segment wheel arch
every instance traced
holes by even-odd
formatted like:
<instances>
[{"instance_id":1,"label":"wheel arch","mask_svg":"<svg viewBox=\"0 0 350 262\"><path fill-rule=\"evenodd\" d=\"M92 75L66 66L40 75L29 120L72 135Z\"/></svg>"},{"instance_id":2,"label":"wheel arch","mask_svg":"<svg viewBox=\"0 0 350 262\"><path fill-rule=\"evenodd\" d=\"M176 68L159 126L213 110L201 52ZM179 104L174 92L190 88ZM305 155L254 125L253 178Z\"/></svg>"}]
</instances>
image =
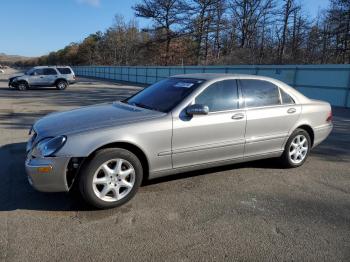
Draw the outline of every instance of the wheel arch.
<instances>
[{"instance_id":1,"label":"wheel arch","mask_svg":"<svg viewBox=\"0 0 350 262\"><path fill-rule=\"evenodd\" d=\"M129 142L120 141L118 142L114 142L108 143L97 148L88 155L84 161L85 163L92 159L97 152L104 149L111 148L121 148L127 150L131 152L137 156L141 162L143 169L143 177L144 179L148 179L149 175L149 161L146 155L142 149L134 144Z\"/></svg>"},{"instance_id":2,"label":"wheel arch","mask_svg":"<svg viewBox=\"0 0 350 262\"><path fill-rule=\"evenodd\" d=\"M18 83L24 83L28 86L29 86L29 82L27 80L23 79L19 80L18 79Z\"/></svg>"},{"instance_id":3,"label":"wheel arch","mask_svg":"<svg viewBox=\"0 0 350 262\"><path fill-rule=\"evenodd\" d=\"M303 125L300 125L294 130L298 129L302 129L306 131L309 135L311 140L311 147L313 146L314 142L314 140L315 136L314 131L310 125L306 124L301 124Z\"/></svg>"},{"instance_id":4,"label":"wheel arch","mask_svg":"<svg viewBox=\"0 0 350 262\"><path fill-rule=\"evenodd\" d=\"M68 85L68 81L66 79L62 78L59 78L55 80L54 84L56 85L59 81L63 81L67 83Z\"/></svg>"}]
</instances>

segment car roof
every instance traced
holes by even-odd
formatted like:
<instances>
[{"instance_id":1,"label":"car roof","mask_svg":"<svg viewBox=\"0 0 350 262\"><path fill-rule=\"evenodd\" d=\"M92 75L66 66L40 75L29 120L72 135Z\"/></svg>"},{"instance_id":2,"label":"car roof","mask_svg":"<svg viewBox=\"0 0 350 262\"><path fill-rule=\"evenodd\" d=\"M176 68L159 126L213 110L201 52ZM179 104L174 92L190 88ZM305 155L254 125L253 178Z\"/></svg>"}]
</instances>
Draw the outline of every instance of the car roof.
<instances>
[{"instance_id":1,"label":"car roof","mask_svg":"<svg viewBox=\"0 0 350 262\"><path fill-rule=\"evenodd\" d=\"M243 74L221 73L195 73L193 74L184 74L171 76L171 77L176 78L189 78L200 79L209 81L214 80L222 80L234 78L249 79L255 79L257 80L268 81L279 86L280 87L289 94L291 94L295 97L297 97L299 101L309 101L307 97L306 97L296 90L285 83L277 79L271 77L267 77L258 75Z\"/></svg>"},{"instance_id":2,"label":"car roof","mask_svg":"<svg viewBox=\"0 0 350 262\"><path fill-rule=\"evenodd\" d=\"M71 68L68 66L62 66L58 65L56 66L35 66L34 69L49 68Z\"/></svg>"},{"instance_id":3,"label":"car roof","mask_svg":"<svg viewBox=\"0 0 350 262\"><path fill-rule=\"evenodd\" d=\"M174 75L170 77L177 78L190 78L206 80L208 81L213 80L223 80L232 78L251 79L267 81L280 85L285 85L287 84L277 79L270 77L263 76L259 75L245 74L222 73L196 73L192 74L188 74Z\"/></svg>"},{"instance_id":4,"label":"car roof","mask_svg":"<svg viewBox=\"0 0 350 262\"><path fill-rule=\"evenodd\" d=\"M227 78L232 78L230 77L239 78L247 78L265 80L277 80L272 78L258 75L242 74L222 73L195 73L191 74L186 74L174 75L170 77L177 78L191 78L207 80L211 80Z\"/></svg>"},{"instance_id":5,"label":"car roof","mask_svg":"<svg viewBox=\"0 0 350 262\"><path fill-rule=\"evenodd\" d=\"M184 74L174 75L170 77L179 78L193 78L197 79L210 80L223 77L234 76L238 76L238 74L234 74L216 73L195 73L191 74Z\"/></svg>"}]
</instances>

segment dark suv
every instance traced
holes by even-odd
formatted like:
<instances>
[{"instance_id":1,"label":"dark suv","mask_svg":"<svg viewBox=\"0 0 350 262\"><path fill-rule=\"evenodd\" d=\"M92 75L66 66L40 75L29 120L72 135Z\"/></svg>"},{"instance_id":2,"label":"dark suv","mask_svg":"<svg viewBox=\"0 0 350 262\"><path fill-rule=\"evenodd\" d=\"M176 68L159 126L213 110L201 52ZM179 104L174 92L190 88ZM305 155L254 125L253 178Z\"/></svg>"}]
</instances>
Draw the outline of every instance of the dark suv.
<instances>
[{"instance_id":1,"label":"dark suv","mask_svg":"<svg viewBox=\"0 0 350 262\"><path fill-rule=\"evenodd\" d=\"M63 90L67 88L71 84L75 83L75 75L71 67L65 66L38 66L32 68L26 72L22 75L9 78L9 88L13 87L18 89L22 91L26 90L31 87L38 86L55 86L59 90Z\"/></svg>"}]
</instances>

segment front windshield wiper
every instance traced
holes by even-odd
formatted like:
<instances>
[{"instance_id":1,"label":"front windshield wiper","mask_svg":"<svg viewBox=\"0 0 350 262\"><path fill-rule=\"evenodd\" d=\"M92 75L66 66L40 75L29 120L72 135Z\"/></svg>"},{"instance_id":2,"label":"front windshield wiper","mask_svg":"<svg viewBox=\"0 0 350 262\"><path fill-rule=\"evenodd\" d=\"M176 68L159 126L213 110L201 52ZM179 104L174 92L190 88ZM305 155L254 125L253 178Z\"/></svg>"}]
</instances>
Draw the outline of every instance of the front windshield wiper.
<instances>
[{"instance_id":1,"label":"front windshield wiper","mask_svg":"<svg viewBox=\"0 0 350 262\"><path fill-rule=\"evenodd\" d=\"M162 112L162 111L156 108L151 107L143 104L142 103L132 102L131 105L147 109L155 111L159 111Z\"/></svg>"}]
</instances>

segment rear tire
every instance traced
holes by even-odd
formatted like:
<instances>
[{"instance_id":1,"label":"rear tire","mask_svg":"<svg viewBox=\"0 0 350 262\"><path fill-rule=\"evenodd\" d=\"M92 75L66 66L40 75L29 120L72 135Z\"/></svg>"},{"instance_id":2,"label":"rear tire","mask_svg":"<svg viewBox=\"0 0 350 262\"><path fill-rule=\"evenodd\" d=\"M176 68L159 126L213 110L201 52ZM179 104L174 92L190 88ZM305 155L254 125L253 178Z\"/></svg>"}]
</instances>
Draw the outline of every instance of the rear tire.
<instances>
[{"instance_id":1,"label":"rear tire","mask_svg":"<svg viewBox=\"0 0 350 262\"><path fill-rule=\"evenodd\" d=\"M56 82L56 89L60 90L64 90L66 89L68 85L67 81L61 80L60 80Z\"/></svg>"},{"instance_id":2,"label":"rear tire","mask_svg":"<svg viewBox=\"0 0 350 262\"><path fill-rule=\"evenodd\" d=\"M105 209L120 206L132 199L141 184L143 176L143 170L141 162L134 154L127 150L119 148L110 148L98 151L92 159L84 167L79 177L79 189L86 202L98 209Z\"/></svg>"},{"instance_id":3,"label":"rear tire","mask_svg":"<svg viewBox=\"0 0 350 262\"><path fill-rule=\"evenodd\" d=\"M284 166L288 168L294 168L303 165L307 158L309 154L311 147L311 140L309 135L308 132L303 129L302 129L297 128L292 134L289 138L285 146L285 148L282 156L281 157Z\"/></svg>"}]
</instances>

